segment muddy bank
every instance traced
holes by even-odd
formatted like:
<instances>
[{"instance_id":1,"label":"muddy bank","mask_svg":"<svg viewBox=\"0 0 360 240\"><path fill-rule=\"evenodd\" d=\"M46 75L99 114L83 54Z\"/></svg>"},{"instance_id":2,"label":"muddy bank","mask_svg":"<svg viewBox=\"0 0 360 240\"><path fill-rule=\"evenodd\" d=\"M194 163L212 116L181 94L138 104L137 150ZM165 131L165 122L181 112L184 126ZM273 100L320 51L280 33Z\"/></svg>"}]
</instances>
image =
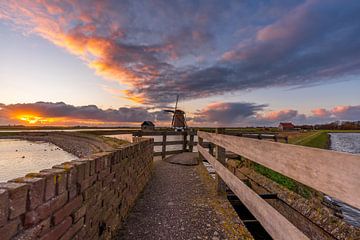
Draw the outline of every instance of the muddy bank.
<instances>
[{"instance_id":1,"label":"muddy bank","mask_svg":"<svg viewBox=\"0 0 360 240\"><path fill-rule=\"evenodd\" d=\"M100 136L95 136L90 134L69 132L40 132L38 133L26 133L8 134L10 135L2 134L0 137L0 139L16 139L32 141L40 141L49 142L56 145L66 151L75 155L80 158L88 156L95 153L106 151L110 151L127 142L126 141L115 139L108 138Z\"/></svg>"}]
</instances>

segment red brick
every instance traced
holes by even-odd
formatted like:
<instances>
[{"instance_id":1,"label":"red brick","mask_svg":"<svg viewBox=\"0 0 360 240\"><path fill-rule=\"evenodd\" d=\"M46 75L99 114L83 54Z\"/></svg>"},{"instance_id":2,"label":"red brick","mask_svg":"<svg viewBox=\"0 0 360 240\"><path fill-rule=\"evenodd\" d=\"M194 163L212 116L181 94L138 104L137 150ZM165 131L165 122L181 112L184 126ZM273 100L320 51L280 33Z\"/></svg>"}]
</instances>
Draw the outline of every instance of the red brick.
<instances>
[{"instance_id":1,"label":"red brick","mask_svg":"<svg viewBox=\"0 0 360 240\"><path fill-rule=\"evenodd\" d=\"M35 226L31 228L27 229L14 237L12 240L21 240L34 239L38 239L49 231L51 224L50 218L48 218L46 219Z\"/></svg>"},{"instance_id":2,"label":"red brick","mask_svg":"<svg viewBox=\"0 0 360 240\"><path fill-rule=\"evenodd\" d=\"M74 222L76 222L81 218L84 216L85 216L87 209L87 208L85 205L81 207L73 213L73 216L72 214Z\"/></svg>"},{"instance_id":3,"label":"red brick","mask_svg":"<svg viewBox=\"0 0 360 240\"><path fill-rule=\"evenodd\" d=\"M98 173L98 180L102 180L106 178L110 173L110 168L105 168L105 169Z\"/></svg>"},{"instance_id":4,"label":"red brick","mask_svg":"<svg viewBox=\"0 0 360 240\"><path fill-rule=\"evenodd\" d=\"M59 224L55 226L46 234L42 237L39 239L44 240L53 240L58 239L65 234L66 231L71 227L72 223L72 219L71 217L67 217L66 219Z\"/></svg>"},{"instance_id":5,"label":"red brick","mask_svg":"<svg viewBox=\"0 0 360 240\"><path fill-rule=\"evenodd\" d=\"M29 186L28 205L27 203L28 209L33 210L43 202L45 189L45 179L43 178L37 178L24 177L16 179L11 181L25 183L27 183Z\"/></svg>"},{"instance_id":6,"label":"red brick","mask_svg":"<svg viewBox=\"0 0 360 240\"><path fill-rule=\"evenodd\" d=\"M69 196L69 200L71 200L75 198L78 194L78 190L77 186L75 186L68 189Z\"/></svg>"},{"instance_id":7,"label":"red brick","mask_svg":"<svg viewBox=\"0 0 360 240\"><path fill-rule=\"evenodd\" d=\"M65 170L63 169L46 169L39 172L49 172L55 175L56 176L55 181L56 179L56 194L59 195L66 191L67 187L67 174Z\"/></svg>"},{"instance_id":8,"label":"red brick","mask_svg":"<svg viewBox=\"0 0 360 240\"><path fill-rule=\"evenodd\" d=\"M13 219L24 213L25 213L26 209L27 195L29 187L27 184L21 183L8 182L6 183L0 183L0 189L7 189L9 193L9 200L10 198L9 204L10 214L9 219Z\"/></svg>"},{"instance_id":9,"label":"red brick","mask_svg":"<svg viewBox=\"0 0 360 240\"><path fill-rule=\"evenodd\" d=\"M86 169L88 164L86 162L82 161L74 160L76 161L71 161L71 165L72 164L76 167L77 171L77 182L80 182L84 180L85 178Z\"/></svg>"},{"instance_id":10,"label":"red brick","mask_svg":"<svg viewBox=\"0 0 360 240\"><path fill-rule=\"evenodd\" d=\"M54 197L56 193L56 176L54 173L48 172L41 172L39 173L31 173L26 175L26 177L31 177L44 178L45 180L45 188L44 201L47 201Z\"/></svg>"},{"instance_id":11,"label":"red brick","mask_svg":"<svg viewBox=\"0 0 360 240\"><path fill-rule=\"evenodd\" d=\"M5 189L0 189L0 227L4 225L7 221L9 213L9 194L7 190Z\"/></svg>"},{"instance_id":12,"label":"red brick","mask_svg":"<svg viewBox=\"0 0 360 240\"><path fill-rule=\"evenodd\" d=\"M80 192L82 192L88 188L89 187L93 185L97 178L97 175L93 175L89 177L84 180L80 183Z\"/></svg>"},{"instance_id":13,"label":"red brick","mask_svg":"<svg viewBox=\"0 0 360 240\"><path fill-rule=\"evenodd\" d=\"M68 216L69 216L79 208L81 207L83 201L82 196L78 196L56 212L53 216L53 222L55 225L59 223L65 218Z\"/></svg>"},{"instance_id":14,"label":"red brick","mask_svg":"<svg viewBox=\"0 0 360 240\"><path fill-rule=\"evenodd\" d=\"M66 192L62 194L41 205L38 207L33 211L25 214L25 222L29 224L34 224L44 219L48 218L51 214L59 209L66 204L68 200L68 196L67 192Z\"/></svg>"},{"instance_id":15,"label":"red brick","mask_svg":"<svg viewBox=\"0 0 360 240\"><path fill-rule=\"evenodd\" d=\"M84 200L88 200L90 198L95 196L99 193L101 188L101 184L100 182L96 182L85 190L84 189L83 194Z\"/></svg>"},{"instance_id":16,"label":"red brick","mask_svg":"<svg viewBox=\"0 0 360 240\"><path fill-rule=\"evenodd\" d=\"M68 240L73 239L74 236L79 232L80 232L81 228L83 228L84 224L84 218L81 218L81 219L71 226L71 228L62 236L60 240Z\"/></svg>"},{"instance_id":17,"label":"red brick","mask_svg":"<svg viewBox=\"0 0 360 240\"><path fill-rule=\"evenodd\" d=\"M0 234L1 240L8 240L10 239L17 233L19 225L21 224L21 222L19 218L17 218L7 223L7 224L0 228Z\"/></svg>"},{"instance_id":18,"label":"red brick","mask_svg":"<svg viewBox=\"0 0 360 240\"><path fill-rule=\"evenodd\" d=\"M68 176L67 183L67 188L70 188L76 185L77 179L77 168L75 164L72 164L72 162L66 162L59 165L53 166L53 168L62 169L66 171L67 173L67 178Z\"/></svg>"}]
</instances>

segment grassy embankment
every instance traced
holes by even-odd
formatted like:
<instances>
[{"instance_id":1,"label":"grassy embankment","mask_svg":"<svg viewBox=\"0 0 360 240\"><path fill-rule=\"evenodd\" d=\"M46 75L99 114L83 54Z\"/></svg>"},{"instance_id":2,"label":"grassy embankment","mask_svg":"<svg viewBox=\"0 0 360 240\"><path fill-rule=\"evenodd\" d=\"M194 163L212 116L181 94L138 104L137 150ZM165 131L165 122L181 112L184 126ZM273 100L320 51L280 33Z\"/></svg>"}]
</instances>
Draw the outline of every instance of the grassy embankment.
<instances>
[{"instance_id":1,"label":"grassy embankment","mask_svg":"<svg viewBox=\"0 0 360 240\"><path fill-rule=\"evenodd\" d=\"M319 195L318 192L294 180L274 171L259 164L252 163L252 168L259 173L265 176L290 190L295 192L308 199ZM300 133L300 132L289 133L289 143L299 145L324 149L328 149L329 145L329 136L327 131L311 131L305 132Z\"/></svg>"}]
</instances>

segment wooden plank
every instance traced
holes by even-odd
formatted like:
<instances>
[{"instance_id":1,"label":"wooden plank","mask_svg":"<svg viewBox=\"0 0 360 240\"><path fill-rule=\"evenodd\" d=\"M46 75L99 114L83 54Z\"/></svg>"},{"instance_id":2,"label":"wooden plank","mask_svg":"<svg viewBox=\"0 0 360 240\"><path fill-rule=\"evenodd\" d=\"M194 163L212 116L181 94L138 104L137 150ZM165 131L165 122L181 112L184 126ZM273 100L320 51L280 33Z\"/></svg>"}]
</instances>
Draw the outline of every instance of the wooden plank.
<instances>
[{"instance_id":1,"label":"wooden plank","mask_svg":"<svg viewBox=\"0 0 360 240\"><path fill-rule=\"evenodd\" d=\"M198 150L202 155L213 166L216 171L229 187L262 225L266 230L274 239L281 240L294 240L309 239L298 229L293 225L282 215L278 212L244 183L233 174L222 164L218 161L212 156L202 147L198 145Z\"/></svg>"},{"instance_id":2,"label":"wooden plank","mask_svg":"<svg viewBox=\"0 0 360 240\"><path fill-rule=\"evenodd\" d=\"M168 141L167 140L166 145L182 145L183 143L183 141ZM154 142L154 146L162 146L163 144L163 142Z\"/></svg>"},{"instance_id":3,"label":"wooden plank","mask_svg":"<svg viewBox=\"0 0 360 240\"><path fill-rule=\"evenodd\" d=\"M359 189L360 183L360 156L353 154L332 151L275 142L265 141L204 132L199 131L198 135L204 139L210 141L246 158L265 166L302 183L355 207L360 209L360 193Z\"/></svg>"},{"instance_id":4,"label":"wooden plank","mask_svg":"<svg viewBox=\"0 0 360 240\"><path fill-rule=\"evenodd\" d=\"M178 154L184 152L181 150L171 150L173 151L169 151L165 152L165 156L169 155ZM162 156L163 153L161 152L154 152L154 156Z\"/></svg>"},{"instance_id":5,"label":"wooden plank","mask_svg":"<svg viewBox=\"0 0 360 240\"><path fill-rule=\"evenodd\" d=\"M162 159L164 159L166 155L166 139L167 135L165 131L163 134L162 143Z\"/></svg>"},{"instance_id":6,"label":"wooden plank","mask_svg":"<svg viewBox=\"0 0 360 240\"><path fill-rule=\"evenodd\" d=\"M169 132L163 131L140 131L142 136L162 136L165 132L167 136L168 135L184 135L184 132L180 132L170 131ZM138 134L139 130L138 132L134 132L133 135Z\"/></svg>"}]
</instances>

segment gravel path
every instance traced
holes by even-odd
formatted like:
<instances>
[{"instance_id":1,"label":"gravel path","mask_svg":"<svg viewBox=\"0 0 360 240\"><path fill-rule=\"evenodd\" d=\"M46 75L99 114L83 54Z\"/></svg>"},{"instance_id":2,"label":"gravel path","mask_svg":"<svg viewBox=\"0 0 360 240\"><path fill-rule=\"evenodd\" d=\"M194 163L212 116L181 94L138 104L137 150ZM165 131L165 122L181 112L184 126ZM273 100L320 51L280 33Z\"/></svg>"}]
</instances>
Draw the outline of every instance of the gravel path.
<instances>
[{"instance_id":1,"label":"gravel path","mask_svg":"<svg viewBox=\"0 0 360 240\"><path fill-rule=\"evenodd\" d=\"M155 160L154 165L154 174L142 194L139 198L126 221L117 239L140 240L162 239L166 240L177 239L210 239L214 240L221 239L229 239L224 226L225 222L219 215L210 202L214 200L210 195L196 168L199 166L186 166L173 164L160 160Z\"/></svg>"}]
</instances>

